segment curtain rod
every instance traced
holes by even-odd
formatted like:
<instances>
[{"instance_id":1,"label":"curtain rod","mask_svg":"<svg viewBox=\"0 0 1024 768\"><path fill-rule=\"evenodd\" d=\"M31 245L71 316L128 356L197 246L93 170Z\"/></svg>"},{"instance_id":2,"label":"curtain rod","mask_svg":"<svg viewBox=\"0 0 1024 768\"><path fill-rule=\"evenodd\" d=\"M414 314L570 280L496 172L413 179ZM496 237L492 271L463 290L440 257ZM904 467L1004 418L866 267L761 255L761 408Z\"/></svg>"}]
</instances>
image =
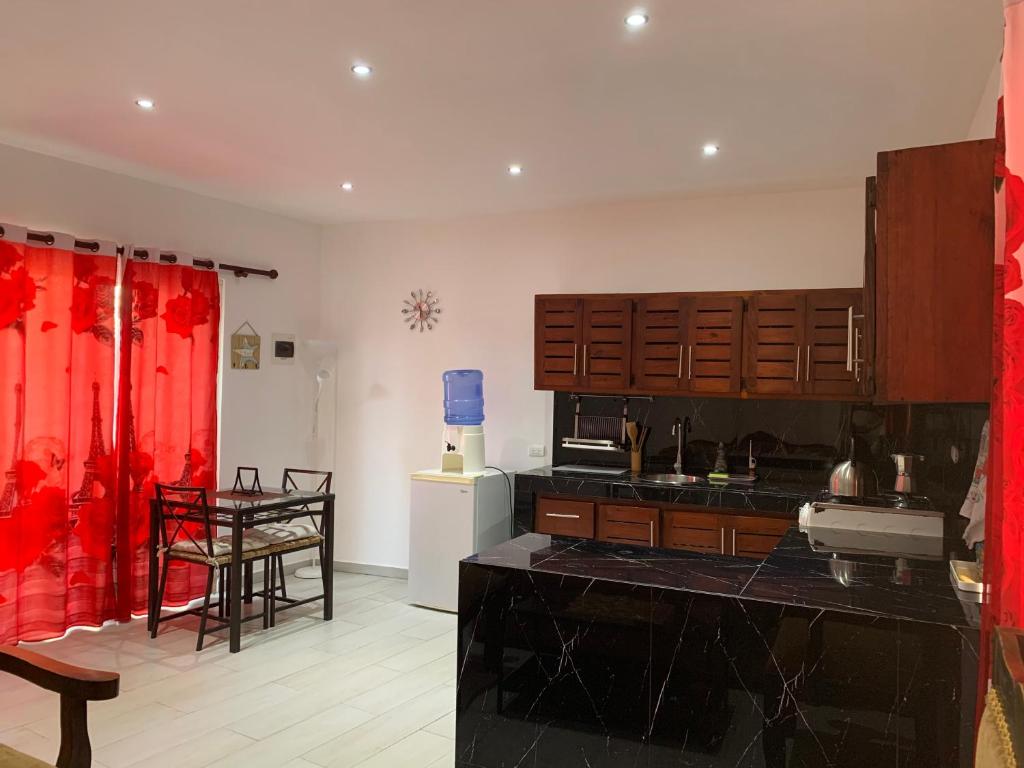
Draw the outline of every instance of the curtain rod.
<instances>
[{"instance_id":1,"label":"curtain rod","mask_svg":"<svg viewBox=\"0 0 1024 768\"><path fill-rule=\"evenodd\" d=\"M251 275L263 276L275 280L280 275L276 269L268 270L257 268L234 265L223 263L217 264L212 260L195 258L191 261L193 266L211 270L217 269L231 272L237 277L247 277ZM53 246L56 237L49 233L40 233L28 231L27 240ZM95 241L83 241L76 238L74 244L75 249L97 252L101 245ZM173 253L160 253L159 262L174 264L178 263L178 256ZM151 255L147 249L134 249L133 258L142 261L148 261ZM116 251L118 255L125 255L125 246L117 246ZM4 228L0 225L0 237L5 236Z\"/></svg>"}]
</instances>

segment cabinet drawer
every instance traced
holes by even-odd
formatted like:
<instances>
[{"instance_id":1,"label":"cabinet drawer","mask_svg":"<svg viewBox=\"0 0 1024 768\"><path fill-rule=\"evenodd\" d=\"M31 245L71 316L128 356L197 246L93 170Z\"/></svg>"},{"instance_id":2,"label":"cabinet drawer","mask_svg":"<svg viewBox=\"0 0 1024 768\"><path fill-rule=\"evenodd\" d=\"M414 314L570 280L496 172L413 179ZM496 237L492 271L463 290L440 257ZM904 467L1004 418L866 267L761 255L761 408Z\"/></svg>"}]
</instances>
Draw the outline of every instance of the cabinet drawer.
<instances>
[{"instance_id":1,"label":"cabinet drawer","mask_svg":"<svg viewBox=\"0 0 1024 768\"><path fill-rule=\"evenodd\" d=\"M659 511L654 508L613 505L602 505L598 507L597 538L602 541L648 546L657 546L660 537L659 522Z\"/></svg>"},{"instance_id":2,"label":"cabinet drawer","mask_svg":"<svg viewBox=\"0 0 1024 768\"><path fill-rule=\"evenodd\" d=\"M594 537L595 503L589 502L544 498L540 498L537 502L535 520L535 531L541 533L590 539Z\"/></svg>"},{"instance_id":3,"label":"cabinet drawer","mask_svg":"<svg viewBox=\"0 0 1024 768\"><path fill-rule=\"evenodd\" d=\"M722 554L724 550L724 531L721 525L720 516L715 514L680 511L665 512L664 531L661 544L666 547L704 553Z\"/></svg>"},{"instance_id":4,"label":"cabinet drawer","mask_svg":"<svg viewBox=\"0 0 1024 768\"><path fill-rule=\"evenodd\" d=\"M789 527L793 524L792 520L771 517L743 516L737 515L724 519L723 524L732 530L727 531L727 547L735 556L761 559L771 553Z\"/></svg>"}]
</instances>

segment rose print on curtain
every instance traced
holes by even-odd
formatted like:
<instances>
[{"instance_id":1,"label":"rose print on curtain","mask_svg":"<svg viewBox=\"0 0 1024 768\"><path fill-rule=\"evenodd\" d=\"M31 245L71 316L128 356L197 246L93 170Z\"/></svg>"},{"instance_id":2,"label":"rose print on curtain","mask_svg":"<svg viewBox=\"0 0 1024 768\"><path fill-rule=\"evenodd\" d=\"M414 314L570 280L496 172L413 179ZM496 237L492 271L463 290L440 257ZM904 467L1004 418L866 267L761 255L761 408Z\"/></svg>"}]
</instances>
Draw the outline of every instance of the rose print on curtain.
<instances>
[{"instance_id":1,"label":"rose print on curtain","mask_svg":"<svg viewBox=\"0 0 1024 768\"><path fill-rule=\"evenodd\" d=\"M114 287L117 261L112 256L80 254L54 247L36 247L4 239L0 243L0 470L5 471L0 499L0 644L59 636L71 625L98 625L114 615L113 541L115 512L112 443L114 372Z\"/></svg>"},{"instance_id":2,"label":"rose print on curtain","mask_svg":"<svg viewBox=\"0 0 1024 768\"><path fill-rule=\"evenodd\" d=\"M122 461L127 463L127 477L120 478L127 491L118 528L119 586L124 589L119 613L141 613L147 610L149 507L156 482L216 488L217 418L216 412L220 309L218 278L215 273L175 265L130 261L126 264L122 292L126 302L122 314L126 334L120 381L127 394L122 429ZM206 568L175 562L170 568L165 598L167 605L181 605L205 593Z\"/></svg>"}]
</instances>

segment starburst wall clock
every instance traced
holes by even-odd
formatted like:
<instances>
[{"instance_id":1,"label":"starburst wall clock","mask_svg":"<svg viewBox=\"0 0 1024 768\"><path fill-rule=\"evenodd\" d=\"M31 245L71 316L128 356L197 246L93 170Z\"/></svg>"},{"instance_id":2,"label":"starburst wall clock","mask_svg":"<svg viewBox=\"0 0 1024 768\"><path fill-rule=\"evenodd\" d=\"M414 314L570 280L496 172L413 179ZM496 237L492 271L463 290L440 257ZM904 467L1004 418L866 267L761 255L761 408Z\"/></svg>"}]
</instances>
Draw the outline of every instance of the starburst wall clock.
<instances>
[{"instance_id":1,"label":"starburst wall clock","mask_svg":"<svg viewBox=\"0 0 1024 768\"><path fill-rule=\"evenodd\" d=\"M410 331L414 331L418 328L421 333L424 329L432 331L434 326L439 320L440 309L438 296L431 291L424 291L421 289L410 292L411 299L404 299L405 307L401 310Z\"/></svg>"}]
</instances>

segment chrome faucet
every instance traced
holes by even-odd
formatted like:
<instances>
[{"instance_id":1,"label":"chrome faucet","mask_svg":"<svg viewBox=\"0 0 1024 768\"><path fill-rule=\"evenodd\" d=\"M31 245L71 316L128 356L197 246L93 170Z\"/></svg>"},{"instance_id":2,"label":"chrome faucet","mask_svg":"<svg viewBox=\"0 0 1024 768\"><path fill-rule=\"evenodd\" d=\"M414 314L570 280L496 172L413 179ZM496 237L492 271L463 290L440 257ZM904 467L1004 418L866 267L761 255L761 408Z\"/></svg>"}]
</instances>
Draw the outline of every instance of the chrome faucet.
<instances>
[{"instance_id":1,"label":"chrome faucet","mask_svg":"<svg viewBox=\"0 0 1024 768\"><path fill-rule=\"evenodd\" d=\"M692 423L689 416L682 420L675 418L672 428L672 435L677 437L677 450L676 459L673 467L676 474L683 474L683 463L686 455L687 433L692 432Z\"/></svg>"}]
</instances>

